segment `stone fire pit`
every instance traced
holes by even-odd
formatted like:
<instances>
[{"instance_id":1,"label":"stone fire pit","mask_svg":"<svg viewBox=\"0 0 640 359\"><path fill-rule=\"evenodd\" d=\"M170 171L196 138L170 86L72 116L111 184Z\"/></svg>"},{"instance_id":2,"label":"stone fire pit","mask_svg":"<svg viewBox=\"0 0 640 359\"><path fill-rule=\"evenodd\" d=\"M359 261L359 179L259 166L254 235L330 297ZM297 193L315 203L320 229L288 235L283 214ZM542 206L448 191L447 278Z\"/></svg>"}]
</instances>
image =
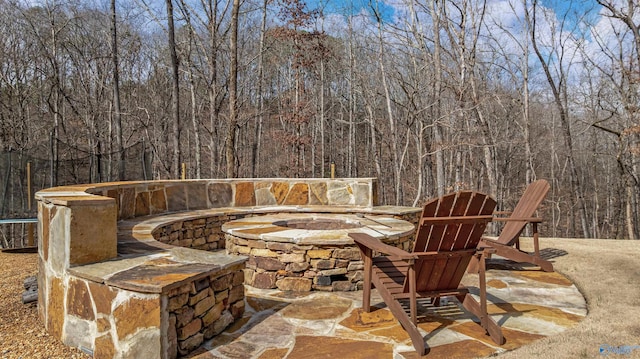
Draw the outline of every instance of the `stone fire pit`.
<instances>
[{"instance_id":1,"label":"stone fire pit","mask_svg":"<svg viewBox=\"0 0 640 359\"><path fill-rule=\"evenodd\" d=\"M349 291L361 289L363 263L358 249L353 240L349 237L349 233L366 233L386 243L406 250L410 248L414 226L409 222L390 217L381 216L333 214L308 214L279 214L251 217L227 222L221 227L225 235L227 253L232 254L249 255L245 271L245 283L254 287L264 289L276 288L288 291L308 291L312 290L335 291Z\"/></svg>"}]
</instances>

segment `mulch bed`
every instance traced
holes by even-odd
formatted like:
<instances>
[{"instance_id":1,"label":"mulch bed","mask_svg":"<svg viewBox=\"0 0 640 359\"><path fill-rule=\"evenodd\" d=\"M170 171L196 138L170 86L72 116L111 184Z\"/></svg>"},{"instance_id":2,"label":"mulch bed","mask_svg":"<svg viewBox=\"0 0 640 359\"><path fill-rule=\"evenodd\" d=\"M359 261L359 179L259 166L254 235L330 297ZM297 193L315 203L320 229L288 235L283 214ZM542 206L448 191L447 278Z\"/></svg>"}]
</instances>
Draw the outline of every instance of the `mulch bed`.
<instances>
[{"instance_id":1,"label":"mulch bed","mask_svg":"<svg viewBox=\"0 0 640 359\"><path fill-rule=\"evenodd\" d=\"M0 358L4 359L49 358L91 358L79 350L67 347L61 342L47 334L38 317L36 303L22 304L22 298L25 278L37 274L37 255L32 252L22 253L18 251L0 251Z\"/></svg>"}]
</instances>

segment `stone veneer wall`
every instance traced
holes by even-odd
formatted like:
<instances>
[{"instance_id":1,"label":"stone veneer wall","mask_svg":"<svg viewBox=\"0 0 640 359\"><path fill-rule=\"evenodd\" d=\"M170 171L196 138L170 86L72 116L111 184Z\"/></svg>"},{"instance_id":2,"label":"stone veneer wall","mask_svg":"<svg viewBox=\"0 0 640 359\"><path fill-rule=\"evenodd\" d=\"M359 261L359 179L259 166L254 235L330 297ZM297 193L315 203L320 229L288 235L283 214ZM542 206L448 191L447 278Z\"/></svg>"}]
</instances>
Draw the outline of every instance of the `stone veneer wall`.
<instances>
[{"instance_id":1,"label":"stone veneer wall","mask_svg":"<svg viewBox=\"0 0 640 359\"><path fill-rule=\"evenodd\" d=\"M170 212L227 207L281 206L336 206L369 208L378 205L377 182L375 178L335 179L246 179L163 181L109 183L85 187L86 192L116 199L119 220Z\"/></svg>"},{"instance_id":2,"label":"stone veneer wall","mask_svg":"<svg viewBox=\"0 0 640 359\"><path fill-rule=\"evenodd\" d=\"M245 306L244 297L244 279L242 270L226 273L218 273L192 282L171 290L168 294L168 304L167 309L169 313L167 334L168 350L169 357L173 358L188 354L199 347L203 342L221 333L225 328L243 315Z\"/></svg>"},{"instance_id":3,"label":"stone veneer wall","mask_svg":"<svg viewBox=\"0 0 640 359\"><path fill-rule=\"evenodd\" d=\"M49 285L50 295L49 310L60 310L65 315L48 314L47 329L50 335L59 338L67 345L80 348L93 353L93 358L140 358L163 357L163 339L167 324L163 323L162 312L163 297L159 294L145 294L121 289L71 276L62 281L54 277Z\"/></svg>"},{"instance_id":4,"label":"stone veneer wall","mask_svg":"<svg viewBox=\"0 0 640 359\"><path fill-rule=\"evenodd\" d=\"M361 290L363 286L363 273L364 265L359 250L355 244L339 246L331 245L304 245L276 242L268 242L261 240L248 240L227 234L227 251L232 254L245 255L249 256L245 271L245 283L254 287L264 289L270 289L277 288L283 291L294 291L303 292L312 290L331 291L348 291ZM390 240L383 240L386 244L406 250L410 249L412 235Z\"/></svg>"},{"instance_id":5,"label":"stone veneer wall","mask_svg":"<svg viewBox=\"0 0 640 359\"><path fill-rule=\"evenodd\" d=\"M182 247L211 251L221 250L225 248L225 238L221 228L224 223L234 219L243 218L248 215L232 215L223 214L219 215L191 220L178 221L165 226L161 226L155 229L152 234L155 239L160 242Z\"/></svg>"},{"instance_id":6,"label":"stone veneer wall","mask_svg":"<svg viewBox=\"0 0 640 359\"><path fill-rule=\"evenodd\" d=\"M175 358L189 353L201 345L205 339L209 339L222 332L225 328L243 315L244 304L243 270L233 270L214 274L193 282L187 283L164 294L134 292L72 276L61 279L53 276L47 286L49 292L48 315L45 325L50 335L59 338L67 345L92 352L94 358ZM46 307L39 306L40 311Z\"/></svg>"}]
</instances>

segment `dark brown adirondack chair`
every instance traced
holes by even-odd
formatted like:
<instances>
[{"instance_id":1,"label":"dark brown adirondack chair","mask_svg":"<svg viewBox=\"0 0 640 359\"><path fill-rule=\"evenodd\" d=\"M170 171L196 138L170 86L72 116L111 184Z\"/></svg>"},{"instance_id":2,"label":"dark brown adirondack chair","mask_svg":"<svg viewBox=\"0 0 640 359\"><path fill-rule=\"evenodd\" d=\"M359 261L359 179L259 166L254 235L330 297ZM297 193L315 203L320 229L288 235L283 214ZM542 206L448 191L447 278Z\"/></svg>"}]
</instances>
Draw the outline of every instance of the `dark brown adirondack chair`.
<instances>
[{"instance_id":1,"label":"dark brown adirondack chair","mask_svg":"<svg viewBox=\"0 0 640 359\"><path fill-rule=\"evenodd\" d=\"M447 195L430 201L424 206L415 238L413 252L408 252L385 244L365 234L350 234L361 250L364 261L363 310L370 312L371 283L377 288L387 306L408 333L417 352L421 355L425 355L425 341L417 326L417 298L431 298L434 305L438 305L441 296L455 296L465 308L479 318L480 324L497 344L502 344L504 340L500 326L487 314L484 263L484 252L476 249L487 223L491 221L496 202L485 194L469 191L464 191ZM473 256L478 256L480 267L480 304L469 293L469 289L459 284L470 261ZM409 300L409 314L405 311L400 301ZM374 253L383 253L384 255L374 257Z\"/></svg>"},{"instance_id":2,"label":"dark brown adirondack chair","mask_svg":"<svg viewBox=\"0 0 640 359\"><path fill-rule=\"evenodd\" d=\"M509 217L494 217L493 221L504 221L505 225L497 239L482 238L479 248L489 247L495 249L495 254L513 261L523 263L530 263L538 266L544 271L549 272L553 272L553 266L551 262L541 258L540 253L538 235L538 223L542 223L542 219L534 216L536 212L551 187L546 180L542 179L533 182L526 189L513 211ZM527 224L531 224L532 230L534 248L534 252L530 253L520 250L520 236ZM476 272L477 262L473 261L469 268L469 272ZM496 214L510 214L507 212L503 213L499 212Z\"/></svg>"}]
</instances>

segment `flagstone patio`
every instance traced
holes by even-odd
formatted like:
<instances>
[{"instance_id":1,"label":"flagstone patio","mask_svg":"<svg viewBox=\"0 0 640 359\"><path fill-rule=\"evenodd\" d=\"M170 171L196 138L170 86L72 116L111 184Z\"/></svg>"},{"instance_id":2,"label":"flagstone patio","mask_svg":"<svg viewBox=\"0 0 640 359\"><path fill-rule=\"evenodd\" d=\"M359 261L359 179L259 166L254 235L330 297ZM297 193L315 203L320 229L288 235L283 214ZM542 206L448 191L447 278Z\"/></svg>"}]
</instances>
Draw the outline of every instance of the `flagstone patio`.
<instances>
[{"instance_id":1,"label":"flagstone patio","mask_svg":"<svg viewBox=\"0 0 640 359\"><path fill-rule=\"evenodd\" d=\"M188 357L211 358L409 358L417 356L407 334L378 298L373 298L374 312L364 314L361 309L361 282L356 272L346 292L318 281L320 291L287 290L276 282L276 286L250 286L244 278L253 268L249 257L226 253L241 243L222 240L222 228L228 221L279 213L354 215L357 222L367 220L382 226L380 214L414 223L419 208L376 206L375 179L333 180L321 183L292 183L267 179L250 182L216 181L122 183L59 188L39 192L38 312L50 335L97 358L127 357L162 358ZM503 328L506 344L497 347L453 298L446 298L435 308L426 300L419 310L419 324L428 347L428 358L482 357L511 350L545 337L552 338L586 317L586 302L576 286L560 274L541 272L535 268L508 265L499 267L493 267L488 274L489 312ZM320 268L311 275L336 276L350 266L343 248L330 256L340 268ZM285 267L304 250L289 243L292 251L276 255ZM249 246L249 254L271 250L267 243ZM469 274L463 281L466 286L477 287L477 277ZM327 256L328 250L318 249L308 258L321 254ZM544 253L557 257L569 253ZM293 231L302 230L295 221ZM263 260L269 267L278 263ZM345 230L356 230L351 223Z\"/></svg>"},{"instance_id":2,"label":"flagstone patio","mask_svg":"<svg viewBox=\"0 0 640 359\"><path fill-rule=\"evenodd\" d=\"M257 358L261 359L282 358L418 358L408 335L385 307L375 290L372 303L377 309L365 314L361 309L362 292L317 292L297 293L258 289L246 286L246 308L244 316L222 334L207 342L190 357L199 359L218 358ZM514 264L492 268L487 272L489 312L502 327L506 342L503 346L496 346L477 324L473 323L470 315L458 306L455 299L448 300L440 307L434 307L427 301L423 303L419 322L429 349L426 358L468 358L483 357L514 349L543 337L557 334L573 326L586 316L587 310L585 299L573 283L558 273L548 273ZM468 285L477 286L477 276L467 275L463 281Z\"/></svg>"}]
</instances>

